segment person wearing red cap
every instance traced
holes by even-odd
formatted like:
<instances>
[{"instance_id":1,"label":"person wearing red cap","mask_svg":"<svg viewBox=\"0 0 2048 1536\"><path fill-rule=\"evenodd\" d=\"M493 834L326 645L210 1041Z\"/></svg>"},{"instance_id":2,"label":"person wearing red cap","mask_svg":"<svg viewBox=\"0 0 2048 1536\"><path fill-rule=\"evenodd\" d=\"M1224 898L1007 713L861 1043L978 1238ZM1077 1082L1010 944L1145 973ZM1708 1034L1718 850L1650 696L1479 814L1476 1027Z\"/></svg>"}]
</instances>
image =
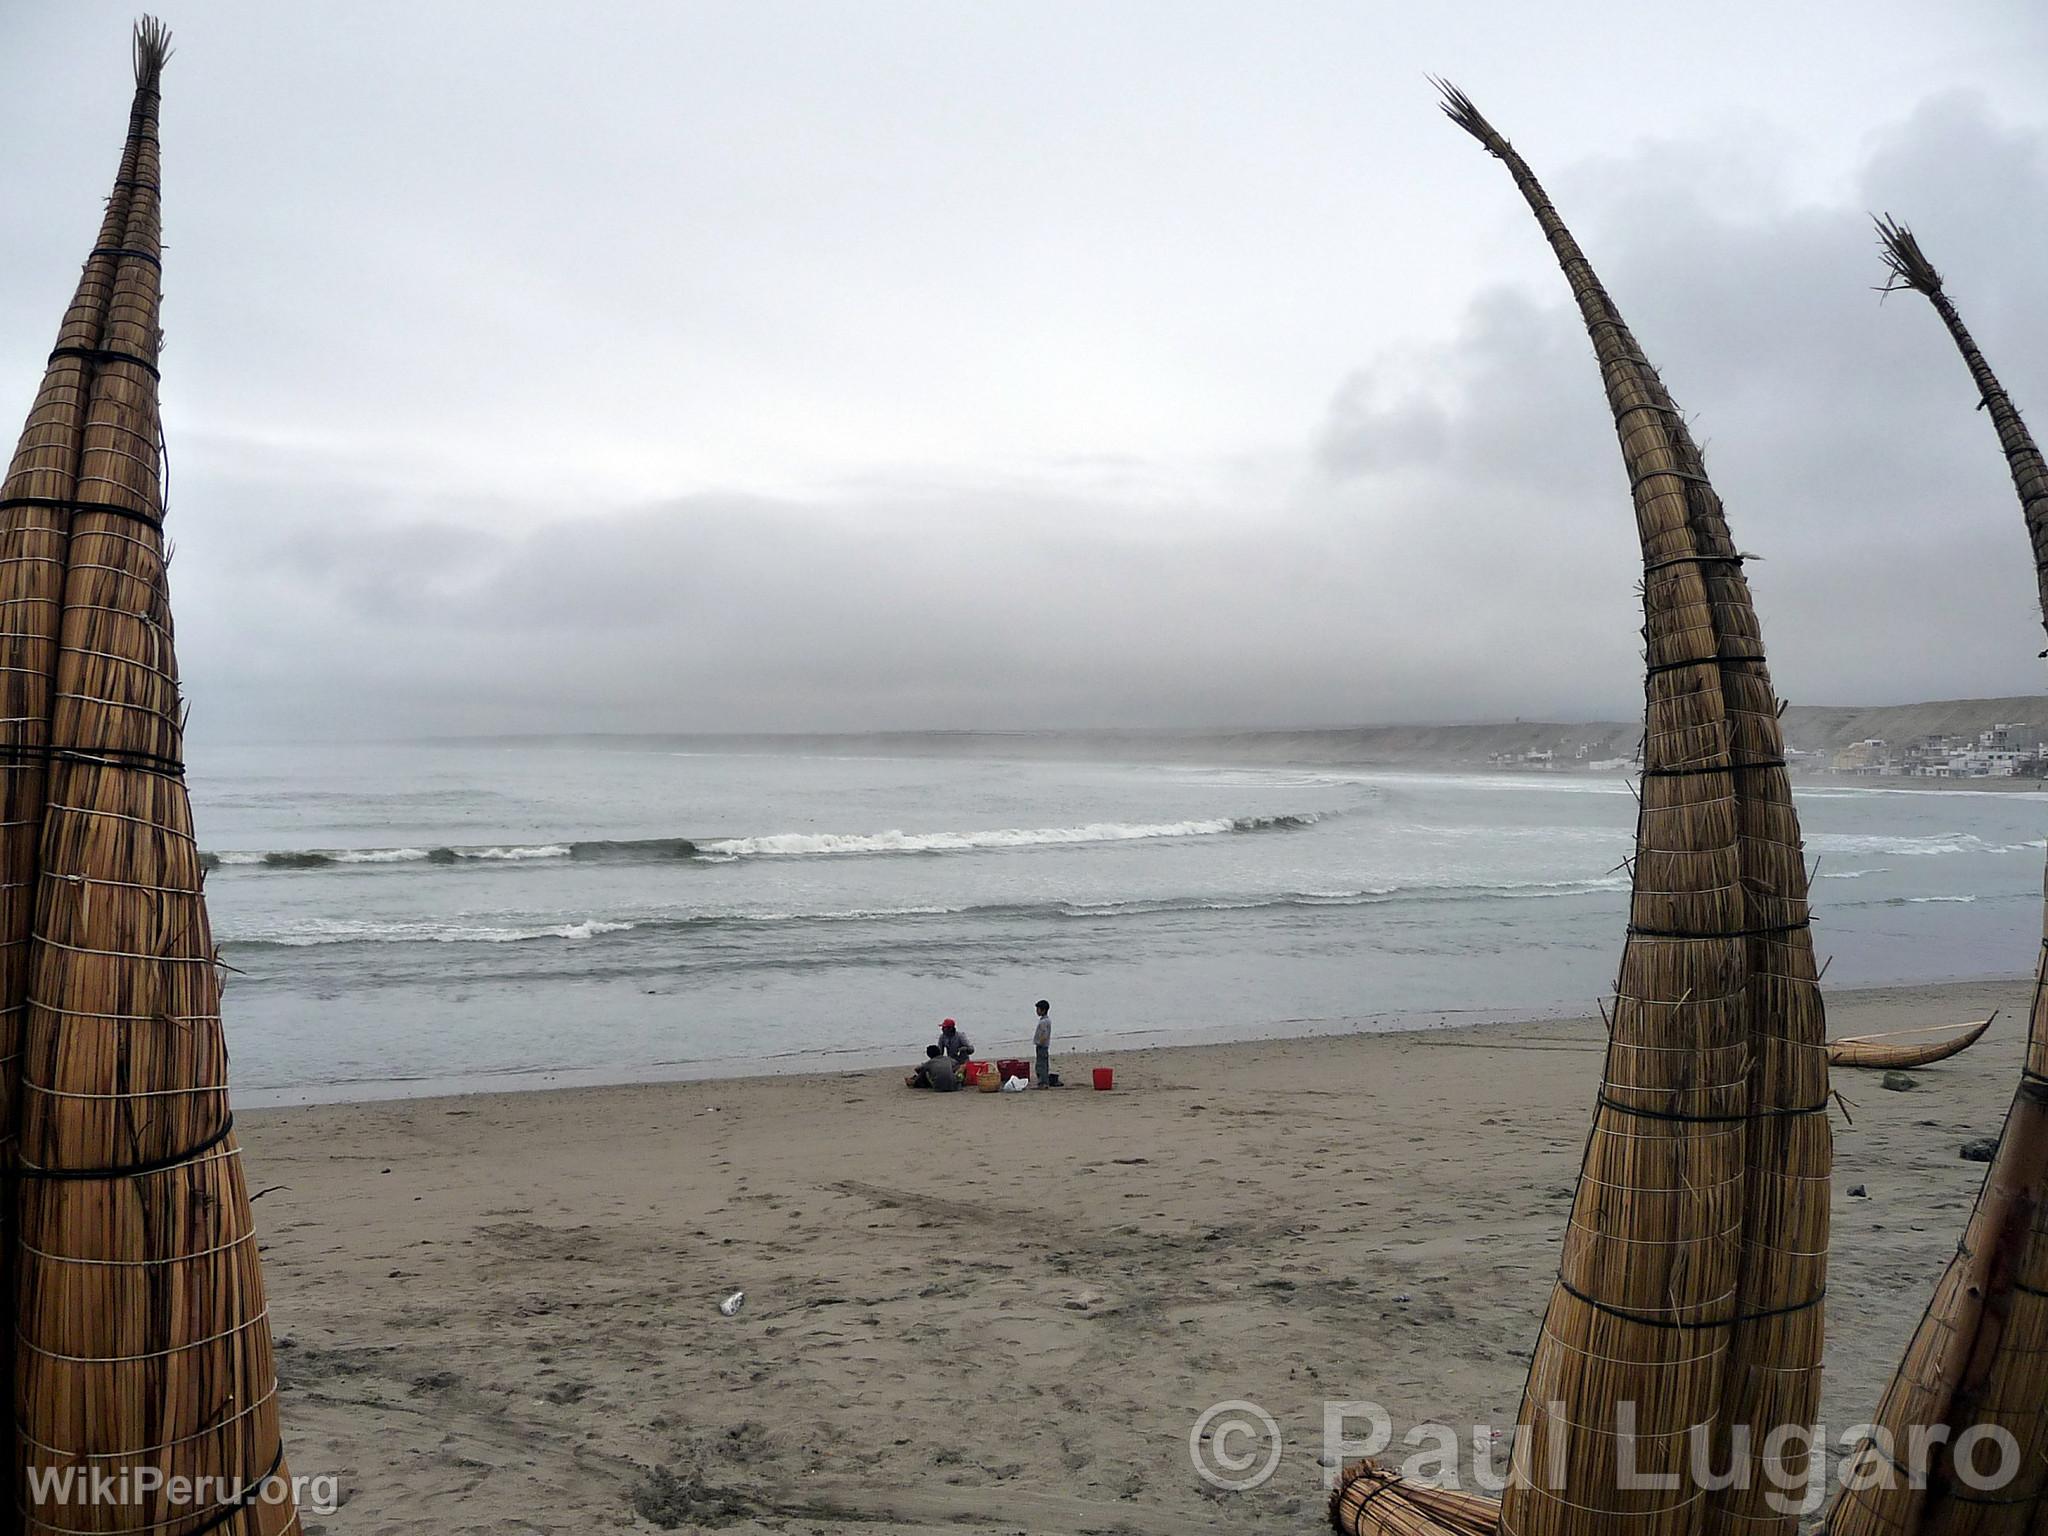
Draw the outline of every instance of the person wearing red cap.
<instances>
[{"instance_id":1,"label":"person wearing red cap","mask_svg":"<svg viewBox=\"0 0 2048 1536\"><path fill-rule=\"evenodd\" d=\"M963 1063L973 1056L973 1048L965 1033L959 1030L955 1020L948 1018L942 1022L938 1042L941 1052L957 1063Z\"/></svg>"}]
</instances>

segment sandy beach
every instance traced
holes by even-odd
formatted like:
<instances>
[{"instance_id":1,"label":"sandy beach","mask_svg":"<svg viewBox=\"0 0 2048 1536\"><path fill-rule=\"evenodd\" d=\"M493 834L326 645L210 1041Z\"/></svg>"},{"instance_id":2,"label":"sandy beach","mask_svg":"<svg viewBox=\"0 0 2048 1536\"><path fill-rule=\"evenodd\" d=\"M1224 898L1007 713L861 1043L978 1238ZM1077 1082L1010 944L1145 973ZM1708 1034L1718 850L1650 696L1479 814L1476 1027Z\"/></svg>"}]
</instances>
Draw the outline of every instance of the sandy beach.
<instances>
[{"instance_id":1,"label":"sandy beach","mask_svg":"<svg viewBox=\"0 0 2048 1536\"><path fill-rule=\"evenodd\" d=\"M1104 1533L1318 1529L1324 1401L1382 1402L1400 1433L1421 1422L1510 1426L1556 1254L1600 1060L1598 1019L1135 1052L1114 1056L1117 1092L915 1095L884 1073L635 1086L252 1112L242 1117L283 1369L283 1408L295 1470L339 1477L344 1507L307 1527L356 1532L655 1530ZM2020 980L1839 994L1830 999L1835 1034L2003 1012L1983 1043L1892 1093L1872 1073L1837 1073L1854 1122L1838 1117L1826 1422L1838 1430L1865 1418L1957 1235L1984 1169L1957 1156L1962 1140L1997 1131L2017 1070L2030 984ZM1202 1409L1228 1398L1259 1403L1281 1427L1280 1465L1259 1489L1223 1494L1195 1474L1187 1438ZM742 1287L746 1305L730 1319L716 1305ZM1070 1084L1098 1058L1064 1058Z\"/></svg>"}]
</instances>

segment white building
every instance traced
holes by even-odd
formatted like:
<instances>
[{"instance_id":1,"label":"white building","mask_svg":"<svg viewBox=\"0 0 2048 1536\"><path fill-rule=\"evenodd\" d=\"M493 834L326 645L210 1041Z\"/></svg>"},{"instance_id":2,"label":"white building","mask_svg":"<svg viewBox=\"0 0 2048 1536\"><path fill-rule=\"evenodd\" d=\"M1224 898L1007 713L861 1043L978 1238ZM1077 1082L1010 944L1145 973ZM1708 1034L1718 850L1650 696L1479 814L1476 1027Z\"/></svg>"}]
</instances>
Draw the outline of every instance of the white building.
<instances>
[{"instance_id":1,"label":"white building","mask_svg":"<svg viewBox=\"0 0 2048 1536\"><path fill-rule=\"evenodd\" d=\"M1950 772L1948 776L1959 777L2003 777L2016 775L2030 754L2008 748L1980 750L1951 756L1948 765Z\"/></svg>"}]
</instances>

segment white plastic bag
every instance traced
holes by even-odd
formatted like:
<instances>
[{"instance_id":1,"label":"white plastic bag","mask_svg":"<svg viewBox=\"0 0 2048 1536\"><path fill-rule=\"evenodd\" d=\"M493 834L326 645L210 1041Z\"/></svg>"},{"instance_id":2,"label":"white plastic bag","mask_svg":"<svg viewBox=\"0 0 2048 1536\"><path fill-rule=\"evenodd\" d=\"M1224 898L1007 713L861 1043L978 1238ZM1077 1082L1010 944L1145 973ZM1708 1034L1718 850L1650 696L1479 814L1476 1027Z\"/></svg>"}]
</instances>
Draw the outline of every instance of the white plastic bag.
<instances>
[{"instance_id":1,"label":"white plastic bag","mask_svg":"<svg viewBox=\"0 0 2048 1536\"><path fill-rule=\"evenodd\" d=\"M1018 1092L1027 1090L1030 1086L1028 1078L1022 1077L1013 1077L1001 1082L1000 1092Z\"/></svg>"}]
</instances>

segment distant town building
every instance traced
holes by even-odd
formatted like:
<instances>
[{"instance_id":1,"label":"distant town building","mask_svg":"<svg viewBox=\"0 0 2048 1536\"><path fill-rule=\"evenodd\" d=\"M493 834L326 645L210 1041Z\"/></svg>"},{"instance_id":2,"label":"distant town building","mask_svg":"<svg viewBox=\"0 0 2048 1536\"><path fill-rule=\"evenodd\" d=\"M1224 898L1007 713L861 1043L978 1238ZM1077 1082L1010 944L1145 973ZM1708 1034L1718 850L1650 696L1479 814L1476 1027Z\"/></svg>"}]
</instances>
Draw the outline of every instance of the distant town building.
<instances>
[{"instance_id":1,"label":"distant town building","mask_svg":"<svg viewBox=\"0 0 2048 1536\"><path fill-rule=\"evenodd\" d=\"M2042 777L2048 774L2048 752L2034 729L2015 723L1999 723L1972 736L1931 735L1909 744L1900 752L1892 771L1910 777L1949 778Z\"/></svg>"},{"instance_id":2,"label":"distant town building","mask_svg":"<svg viewBox=\"0 0 2048 1536\"><path fill-rule=\"evenodd\" d=\"M1881 738L1869 738L1838 750L1834 755L1831 764L1833 772L1858 775L1881 775L1891 772L1892 760L1887 742Z\"/></svg>"}]
</instances>

